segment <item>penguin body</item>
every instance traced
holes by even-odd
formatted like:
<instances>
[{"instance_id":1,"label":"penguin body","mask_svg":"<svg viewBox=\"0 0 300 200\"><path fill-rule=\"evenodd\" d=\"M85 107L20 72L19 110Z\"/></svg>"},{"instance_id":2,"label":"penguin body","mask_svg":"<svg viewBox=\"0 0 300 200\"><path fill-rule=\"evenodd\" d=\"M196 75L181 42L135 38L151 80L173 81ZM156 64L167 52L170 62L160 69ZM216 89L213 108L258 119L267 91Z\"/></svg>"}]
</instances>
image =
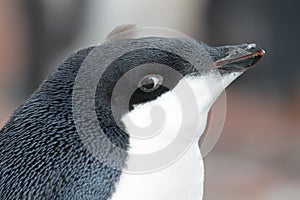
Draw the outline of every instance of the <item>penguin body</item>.
<instances>
[{"instance_id":1,"label":"penguin body","mask_svg":"<svg viewBox=\"0 0 300 200\"><path fill-rule=\"evenodd\" d=\"M95 199L99 200L144 199L183 199L194 200L202 198L203 192L204 171L202 158L198 145L198 141L206 126L207 115L211 105L224 89L228 85L246 69L256 63L263 56L263 50L255 46L247 45L220 47L210 47L206 44L189 39L175 38L154 38L149 37L137 39L124 38L98 46L81 50L72 55L49 76L26 102L18 108L0 132L0 199ZM192 139L179 157L169 164L151 171L141 174L127 173L123 170L131 167L131 162L136 154L150 154L155 150L165 149L175 137L175 127L184 129L184 133L196 132ZM97 83L94 96L81 91L76 85L77 78L82 75L80 70L83 64L90 64L90 68L100 69L99 63L102 57L109 59L115 52L120 52L120 56L108 63ZM131 120L142 126L151 125L151 109L157 105L165 110L166 119L162 134L145 141L136 139L143 133L132 124ZM86 126L81 124L89 124L89 117L88 110L80 110L79 115L83 116L82 120L75 120L74 103L79 98L79 105L84 105L91 98L96 99L89 109L94 110L97 122L97 126L101 127L105 137L112 145L95 141L93 137L99 133L94 125ZM186 99L186 83L196 97L195 104L196 108L188 107L183 111L192 118L183 123L181 116L181 107L172 93L178 93L184 104L189 104L190 99ZM196 64L200 65L200 72L188 59L189 52L184 50L185 59L178 53L183 49L199 52ZM113 97L114 90L120 79L133 71L132 75L125 79L117 96ZM199 110L200 124L194 129L192 125L198 120L194 115L193 109ZM217 84L208 90L206 86L207 80ZM117 117L112 114L114 105L118 108ZM149 167L152 163L138 163L138 166ZM98 62L91 63L87 61L90 55ZM126 53L121 52L128 47L137 47ZM134 88L128 101L124 97ZM104 161L98 158L93 152L93 147ZM177 72L173 74L169 72L168 67ZM211 59L211 63L206 60L207 53ZM116 149L122 149L121 153L114 153ZM89 88L89 80L83 85ZM81 125L86 134L81 134ZM143 70L137 70L140 66L144 66ZM78 90L79 96L73 94ZM108 156L110 162L105 162ZM87 143L92 145L87 148ZM182 127L176 127L182 123Z\"/></svg>"}]
</instances>

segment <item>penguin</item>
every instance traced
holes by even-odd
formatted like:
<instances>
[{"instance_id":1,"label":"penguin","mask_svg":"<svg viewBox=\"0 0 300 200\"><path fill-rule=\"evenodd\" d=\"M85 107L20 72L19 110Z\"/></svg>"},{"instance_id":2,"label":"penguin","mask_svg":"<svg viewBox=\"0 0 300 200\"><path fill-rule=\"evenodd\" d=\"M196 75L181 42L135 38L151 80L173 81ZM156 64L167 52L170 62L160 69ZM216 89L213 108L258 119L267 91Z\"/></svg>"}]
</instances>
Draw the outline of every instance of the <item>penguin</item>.
<instances>
[{"instance_id":1,"label":"penguin","mask_svg":"<svg viewBox=\"0 0 300 200\"><path fill-rule=\"evenodd\" d=\"M78 51L65 60L14 113L0 132L0 199L29 199L128 200L157 200L176 199L196 200L203 198L204 169L202 156L198 146L198 141L205 129L209 110L213 103L227 86L249 68L258 62L265 54L264 50L254 44L248 44L214 47L190 38L168 37L147 37L137 38L128 36L127 31L138 32L138 28L131 25L118 27L111 32L107 41L100 45L86 48ZM144 129L150 124L158 121L158 129ZM124 38L117 36L125 32ZM163 121L163 129L159 124ZM180 137L174 133L180 132Z\"/></svg>"}]
</instances>

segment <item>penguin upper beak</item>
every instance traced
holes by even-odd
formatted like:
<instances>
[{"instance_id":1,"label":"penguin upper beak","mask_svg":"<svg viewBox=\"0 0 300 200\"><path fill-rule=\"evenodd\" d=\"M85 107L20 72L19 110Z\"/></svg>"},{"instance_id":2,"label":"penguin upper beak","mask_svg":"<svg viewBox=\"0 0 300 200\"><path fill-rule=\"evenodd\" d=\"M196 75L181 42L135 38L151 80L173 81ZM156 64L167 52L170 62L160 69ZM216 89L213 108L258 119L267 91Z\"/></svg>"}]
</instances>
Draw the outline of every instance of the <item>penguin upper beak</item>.
<instances>
[{"instance_id":1,"label":"penguin upper beak","mask_svg":"<svg viewBox=\"0 0 300 200\"><path fill-rule=\"evenodd\" d=\"M218 56L214 59L213 67L216 67L221 70L227 72L231 72L245 70L255 64L264 56L265 52L262 48L259 47L254 44L241 44L243 45L229 46L217 47L214 49L218 52Z\"/></svg>"}]
</instances>

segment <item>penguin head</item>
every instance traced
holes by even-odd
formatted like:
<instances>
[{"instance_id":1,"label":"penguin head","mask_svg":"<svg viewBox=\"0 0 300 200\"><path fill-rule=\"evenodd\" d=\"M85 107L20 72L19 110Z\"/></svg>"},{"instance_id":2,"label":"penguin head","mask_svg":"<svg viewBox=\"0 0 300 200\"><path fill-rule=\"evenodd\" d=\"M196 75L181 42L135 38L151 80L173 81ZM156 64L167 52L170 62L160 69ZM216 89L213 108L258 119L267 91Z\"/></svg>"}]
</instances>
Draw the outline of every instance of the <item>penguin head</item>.
<instances>
[{"instance_id":1,"label":"penguin head","mask_svg":"<svg viewBox=\"0 0 300 200\"><path fill-rule=\"evenodd\" d=\"M77 72L77 77L83 76L78 88L95 88L96 92L86 95L95 98L96 112L101 125L116 122L111 127L118 125L129 138L130 151L136 153L149 153L166 147L179 133L187 136L191 132L196 133L196 137L192 134L186 137L192 140L199 139L205 128L208 113L211 106L226 87L235 79L250 67L257 63L264 54L264 50L254 44L246 44L230 46L213 47L202 42L186 37L134 37L127 33L127 27L115 30L104 44L96 47L89 53L82 65L82 71ZM134 27L128 27L134 33L139 31ZM125 32L124 37L119 37L118 32ZM103 118L108 119L104 123ZM115 139L108 137L111 141Z\"/></svg>"}]
</instances>

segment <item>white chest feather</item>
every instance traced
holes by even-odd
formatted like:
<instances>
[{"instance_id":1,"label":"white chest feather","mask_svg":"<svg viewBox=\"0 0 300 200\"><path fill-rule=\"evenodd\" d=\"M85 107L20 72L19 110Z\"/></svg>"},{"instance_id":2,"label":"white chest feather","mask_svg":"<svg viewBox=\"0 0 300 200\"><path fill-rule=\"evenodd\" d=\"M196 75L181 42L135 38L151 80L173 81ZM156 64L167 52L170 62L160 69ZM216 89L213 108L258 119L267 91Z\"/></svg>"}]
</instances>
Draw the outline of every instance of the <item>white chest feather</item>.
<instances>
[{"instance_id":1,"label":"white chest feather","mask_svg":"<svg viewBox=\"0 0 300 200\"><path fill-rule=\"evenodd\" d=\"M119 183L116 186L116 191L111 199L112 200L182 200L201 200L203 193L203 186L204 174L203 161L197 144L195 142L183 156L172 165L159 171L147 174L136 174L122 173Z\"/></svg>"}]
</instances>

